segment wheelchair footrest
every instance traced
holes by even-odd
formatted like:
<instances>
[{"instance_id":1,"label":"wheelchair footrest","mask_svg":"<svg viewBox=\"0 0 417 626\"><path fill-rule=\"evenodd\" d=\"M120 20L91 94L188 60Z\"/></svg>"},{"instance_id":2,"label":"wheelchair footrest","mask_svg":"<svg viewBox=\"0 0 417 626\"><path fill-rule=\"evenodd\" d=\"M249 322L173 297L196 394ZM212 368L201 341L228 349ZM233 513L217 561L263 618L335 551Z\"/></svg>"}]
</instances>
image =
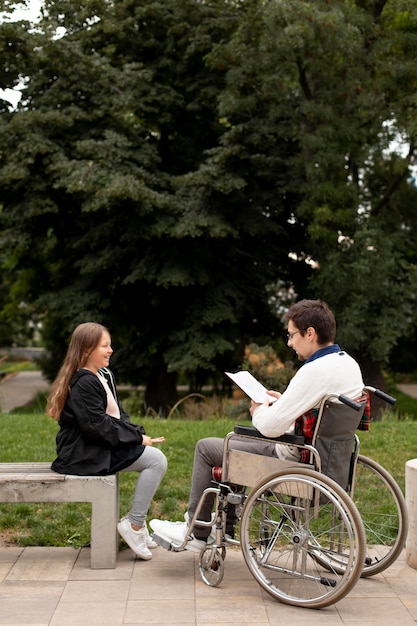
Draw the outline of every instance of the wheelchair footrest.
<instances>
[{"instance_id":1,"label":"wheelchair footrest","mask_svg":"<svg viewBox=\"0 0 417 626\"><path fill-rule=\"evenodd\" d=\"M179 548L175 545L173 545L173 542L168 538L163 536L156 533L152 533L151 538L160 546L165 549L169 551L180 551L184 550Z\"/></svg>"}]
</instances>

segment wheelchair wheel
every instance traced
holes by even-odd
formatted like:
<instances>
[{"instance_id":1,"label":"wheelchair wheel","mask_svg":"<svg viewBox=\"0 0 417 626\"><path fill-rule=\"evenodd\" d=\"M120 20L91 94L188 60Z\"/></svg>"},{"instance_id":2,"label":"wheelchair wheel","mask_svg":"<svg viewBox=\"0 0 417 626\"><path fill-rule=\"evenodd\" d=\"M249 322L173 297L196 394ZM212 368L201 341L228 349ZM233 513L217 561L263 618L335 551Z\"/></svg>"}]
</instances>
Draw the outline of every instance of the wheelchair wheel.
<instances>
[{"instance_id":1,"label":"wheelchair wheel","mask_svg":"<svg viewBox=\"0 0 417 626\"><path fill-rule=\"evenodd\" d=\"M256 486L248 496L242 514L240 529L240 542L245 561L251 573L260 585L274 598L287 604L308 608L322 608L338 601L351 590L361 575L365 553L365 539L363 525L359 514L353 502L343 489L328 477L307 468L287 468L275 474Z\"/></svg>"},{"instance_id":2,"label":"wheelchair wheel","mask_svg":"<svg viewBox=\"0 0 417 626\"><path fill-rule=\"evenodd\" d=\"M408 529L408 517L406 504L401 490L391 475L381 466L370 458L359 455L356 467L353 500L361 516L364 526L366 538L366 546L365 565L362 572L362 577L368 577L383 571L397 559L405 545Z\"/></svg>"},{"instance_id":3,"label":"wheelchair wheel","mask_svg":"<svg viewBox=\"0 0 417 626\"><path fill-rule=\"evenodd\" d=\"M211 547L207 546L201 553L199 559L199 571L202 579L208 586L218 586L222 581L224 574L224 560L226 555L226 551L224 547L219 548L217 547Z\"/></svg>"}]
</instances>

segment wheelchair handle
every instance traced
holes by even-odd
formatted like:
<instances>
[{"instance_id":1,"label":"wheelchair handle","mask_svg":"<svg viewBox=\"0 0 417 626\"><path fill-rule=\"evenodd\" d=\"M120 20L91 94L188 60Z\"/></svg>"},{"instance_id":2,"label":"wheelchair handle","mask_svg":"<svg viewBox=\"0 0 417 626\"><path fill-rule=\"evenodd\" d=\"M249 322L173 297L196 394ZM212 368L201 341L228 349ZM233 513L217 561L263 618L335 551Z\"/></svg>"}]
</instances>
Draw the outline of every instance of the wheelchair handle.
<instances>
[{"instance_id":1,"label":"wheelchair handle","mask_svg":"<svg viewBox=\"0 0 417 626\"><path fill-rule=\"evenodd\" d=\"M370 386L365 386L365 390L372 392L372 393L386 402L392 405L394 405L397 401L397 399L374 387Z\"/></svg>"},{"instance_id":2,"label":"wheelchair handle","mask_svg":"<svg viewBox=\"0 0 417 626\"><path fill-rule=\"evenodd\" d=\"M397 399L389 395L378 389L374 389L374 394L378 397L382 399L386 402L392 405L394 405L397 401Z\"/></svg>"},{"instance_id":3,"label":"wheelchair handle","mask_svg":"<svg viewBox=\"0 0 417 626\"><path fill-rule=\"evenodd\" d=\"M342 394L338 396L338 400L359 412L362 407L362 405L356 402L347 396L343 394Z\"/></svg>"}]
</instances>

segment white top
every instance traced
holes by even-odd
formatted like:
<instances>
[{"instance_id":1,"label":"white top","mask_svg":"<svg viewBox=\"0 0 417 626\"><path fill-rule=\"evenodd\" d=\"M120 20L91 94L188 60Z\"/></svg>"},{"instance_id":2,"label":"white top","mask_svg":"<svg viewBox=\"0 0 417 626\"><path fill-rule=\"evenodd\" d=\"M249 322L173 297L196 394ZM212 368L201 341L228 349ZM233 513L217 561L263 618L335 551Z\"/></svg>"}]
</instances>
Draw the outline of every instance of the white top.
<instances>
[{"instance_id":1,"label":"white top","mask_svg":"<svg viewBox=\"0 0 417 626\"><path fill-rule=\"evenodd\" d=\"M107 404L106 413L110 415L115 418L120 419L120 411L117 403L112 393L105 377L98 373L97 375L99 379L103 385L107 395Z\"/></svg>"},{"instance_id":2,"label":"white top","mask_svg":"<svg viewBox=\"0 0 417 626\"><path fill-rule=\"evenodd\" d=\"M353 399L360 397L363 391L364 384L358 363L345 352L341 351L323 356L304 364L296 373L278 401L269 406L261 405L254 410L252 418L253 425L266 437L278 437L287 432L294 432L294 424L296 419L311 409L318 407L322 398L328 393L343 394ZM293 460L299 456L297 449L277 444L277 454L281 457Z\"/></svg>"}]
</instances>

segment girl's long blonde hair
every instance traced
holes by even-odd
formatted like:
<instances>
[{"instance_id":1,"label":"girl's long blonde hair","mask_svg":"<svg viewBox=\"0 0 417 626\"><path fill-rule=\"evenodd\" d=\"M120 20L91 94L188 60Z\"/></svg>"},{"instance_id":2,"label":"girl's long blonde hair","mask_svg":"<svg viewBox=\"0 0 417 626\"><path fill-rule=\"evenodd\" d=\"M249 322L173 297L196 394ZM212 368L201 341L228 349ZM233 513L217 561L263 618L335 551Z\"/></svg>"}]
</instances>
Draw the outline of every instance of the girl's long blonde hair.
<instances>
[{"instance_id":1,"label":"girl's long blonde hair","mask_svg":"<svg viewBox=\"0 0 417 626\"><path fill-rule=\"evenodd\" d=\"M47 400L46 414L56 420L59 420L70 390L70 382L76 371L84 366L89 355L97 346L101 339L103 332L108 332L106 327L100 324L93 322L87 322L81 324L76 327L72 334L66 355L56 378L51 386L51 391Z\"/></svg>"}]
</instances>

